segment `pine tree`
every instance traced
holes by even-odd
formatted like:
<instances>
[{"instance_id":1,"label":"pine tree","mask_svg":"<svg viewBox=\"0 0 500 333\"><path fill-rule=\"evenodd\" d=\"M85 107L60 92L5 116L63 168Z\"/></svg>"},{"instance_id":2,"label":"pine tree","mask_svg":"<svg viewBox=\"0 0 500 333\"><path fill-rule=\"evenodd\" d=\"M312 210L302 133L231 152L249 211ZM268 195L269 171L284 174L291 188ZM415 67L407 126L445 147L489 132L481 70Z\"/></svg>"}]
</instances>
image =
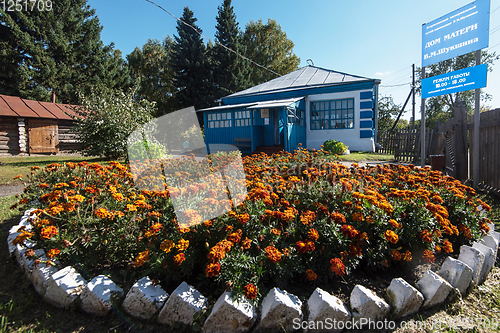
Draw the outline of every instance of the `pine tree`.
<instances>
[{"instance_id":1,"label":"pine tree","mask_svg":"<svg viewBox=\"0 0 500 333\"><path fill-rule=\"evenodd\" d=\"M174 43L172 49L172 54L170 63L173 73L173 83L175 87L175 98L178 109L193 106L198 109L210 106L214 102L213 93L206 47L203 42L202 37L195 31L202 32L200 28L195 25L196 20L192 11L185 6L181 20L186 23L178 22L177 27L178 36L174 36Z\"/></svg>"},{"instance_id":2,"label":"pine tree","mask_svg":"<svg viewBox=\"0 0 500 333\"><path fill-rule=\"evenodd\" d=\"M6 56L0 63L10 64L12 69L6 72L0 78L0 92L27 98L46 101L50 101L52 92L56 93L57 101L67 103L78 103L77 91L87 91L92 86L101 85L110 88L120 88L129 85L128 70L119 50L115 50L113 44L104 46L99 36L102 29L94 10L87 5L85 0L52 0L52 10L14 11L7 12L0 8L0 34L2 38L2 55Z\"/></svg>"},{"instance_id":3,"label":"pine tree","mask_svg":"<svg viewBox=\"0 0 500 333\"><path fill-rule=\"evenodd\" d=\"M241 42L242 34L238 26L231 2L231 0L224 0L223 5L218 7L218 15L216 18L217 22L215 36L217 42L223 45L215 44L212 58L213 64L213 79L215 86L215 98L219 98L245 89L250 87L249 72L249 62L236 54L223 47L224 46L240 54L244 54L245 51Z\"/></svg>"}]
</instances>

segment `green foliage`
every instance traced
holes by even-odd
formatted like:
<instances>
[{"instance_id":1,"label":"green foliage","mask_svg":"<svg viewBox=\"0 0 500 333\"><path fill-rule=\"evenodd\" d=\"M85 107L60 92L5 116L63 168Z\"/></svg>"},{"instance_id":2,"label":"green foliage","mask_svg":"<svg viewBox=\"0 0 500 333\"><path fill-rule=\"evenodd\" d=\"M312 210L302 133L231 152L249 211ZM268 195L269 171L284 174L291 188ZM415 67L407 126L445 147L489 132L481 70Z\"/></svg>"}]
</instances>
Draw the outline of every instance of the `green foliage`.
<instances>
[{"instance_id":1,"label":"green foliage","mask_svg":"<svg viewBox=\"0 0 500 333\"><path fill-rule=\"evenodd\" d=\"M215 36L217 42L212 49L211 62L213 73L213 81L216 87L214 99L240 91L250 87L249 74L250 73L249 62L245 60L233 52L229 51L226 47L240 54L244 54L245 52L242 42L242 34L238 26L231 2L231 0L224 0L222 6L218 7L218 14L216 18L217 22Z\"/></svg>"},{"instance_id":2,"label":"green foliage","mask_svg":"<svg viewBox=\"0 0 500 333\"><path fill-rule=\"evenodd\" d=\"M15 95L26 98L50 102L52 91L56 93L57 101L72 104L78 103L77 91L81 90L88 93L90 87L99 85L111 88L122 88L129 84L128 70L119 50L115 50L113 44L104 46L100 38L102 28L94 10L87 5L85 0L52 0L52 10L14 11L7 12L0 8L0 62L2 70L0 77L0 93Z\"/></svg>"},{"instance_id":3,"label":"green foliage","mask_svg":"<svg viewBox=\"0 0 500 333\"><path fill-rule=\"evenodd\" d=\"M155 116L161 116L174 110L173 96L174 90L172 79L173 75L172 68L167 65L170 60L173 41L169 35L161 44L158 40L149 40L142 46L142 50L136 46L133 52L126 56L129 64L131 77L139 82L139 88L136 93L139 98L148 100L156 103L158 112Z\"/></svg>"},{"instance_id":4,"label":"green foliage","mask_svg":"<svg viewBox=\"0 0 500 333\"><path fill-rule=\"evenodd\" d=\"M277 22L271 19L264 25L260 18L257 22L253 21L247 24L243 36L243 43L246 48L246 56L259 64L268 68L282 75L289 73L297 69L300 63L300 58L295 55L293 51L294 43L290 40ZM252 65L251 78L252 85L256 85L270 80L276 78L276 75L259 67Z\"/></svg>"},{"instance_id":5,"label":"green foliage","mask_svg":"<svg viewBox=\"0 0 500 333\"><path fill-rule=\"evenodd\" d=\"M337 140L328 140L324 142L323 146L323 150L328 152L330 154L342 155L343 154L347 151L348 147L343 143Z\"/></svg>"},{"instance_id":6,"label":"green foliage","mask_svg":"<svg viewBox=\"0 0 500 333\"><path fill-rule=\"evenodd\" d=\"M83 146L82 153L86 156L97 156L115 159L126 156L127 150L127 141L128 137L137 127L150 121L156 110L154 103L146 100L135 101L135 92L137 88L125 93L121 91L103 88L101 89L92 89L89 95L81 95L81 106L76 109L81 118L76 129L79 139Z\"/></svg>"},{"instance_id":7,"label":"green foliage","mask_svg":"<svg viewBox=\"0 0 500 333\"><path fill-rule=\"evenodd\" d=\"M173 82L175 89L174 95L177 109L193 106L198 109L210 106L212 102L213 87L207 53L207 49L200 35L194 31L192 27L201 33L203 31L194 23L198 20L194 17L194 13L186 6L180 19L191 26L188 26L180 22L177 23L177 30L178 36L174 36L174 41L169 65L173 73Z\"/></svg>"},{"instance_id":8,"label":"green foliage","mask_svg":"<svg viewBox=\"0 0 500 333\"><path fill-rule=\"evenodd\" d=\"M393 127L394 123L397 118L399 114L401 109L401 105L395 104L392 96L384 96L379 99L378 104L378 130L389 130ZM408 120L400 118L395 128L398 129L406 128L408 125Z\"/></svg>"},{"instance_id":9,"label":"green foliage","mask_svg":"<svg viewBox=\"0 0 500 333\"><path fill-rule=\"evenodd\" d=\"M138 141L130 146L128 149L128 156L134 159L143 161L147 159L159 159L167 157L167 153L166 149L163 145L149 141L145 140L143 141Z\"/></svg>"}]
</instances>

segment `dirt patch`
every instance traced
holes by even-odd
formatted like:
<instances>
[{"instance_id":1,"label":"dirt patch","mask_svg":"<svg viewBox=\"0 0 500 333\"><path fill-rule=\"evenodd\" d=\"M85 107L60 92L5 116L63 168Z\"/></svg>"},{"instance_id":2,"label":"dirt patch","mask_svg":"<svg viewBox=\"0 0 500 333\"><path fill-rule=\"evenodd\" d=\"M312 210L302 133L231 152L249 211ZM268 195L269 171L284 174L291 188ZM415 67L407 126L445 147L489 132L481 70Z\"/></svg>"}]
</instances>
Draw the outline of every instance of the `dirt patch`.
<instances>
[{"instance_id":1,"label":"dirt patch","mask_svg":"<svg viewBox=\"0 0 500 333\"><path fill-rule=\"evenodd\" d=\"M25 185L21 184L13 184L11 185L0 185L0 197L5 197L23 193L23 188L24 190Z\"/></svg>"}]
</instances>

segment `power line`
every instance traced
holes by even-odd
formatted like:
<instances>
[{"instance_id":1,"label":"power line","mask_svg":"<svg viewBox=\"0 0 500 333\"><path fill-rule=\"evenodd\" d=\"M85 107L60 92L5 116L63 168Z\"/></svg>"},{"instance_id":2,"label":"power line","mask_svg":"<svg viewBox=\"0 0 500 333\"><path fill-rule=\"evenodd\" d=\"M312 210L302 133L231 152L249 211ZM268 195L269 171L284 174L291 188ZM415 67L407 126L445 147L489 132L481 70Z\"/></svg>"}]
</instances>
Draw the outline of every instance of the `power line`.
<instances>
[{"instance_id":1,"label":"power line","mask_svg":"<svg viewBox=\"0 0 500 333\"><path fill-rule=\"evenodd\" d=\"M211 39L211 38L207 37L191 25L185 22L171 13L161 6L150 0L144 0L156 6L168 14L173 17L178 21L194 30L194 31L202 37L220 46L242 58L261 68L266 70L278 76L282 75L264 66L259 64L252 60L224 45L217 41Z\"/></svg>"},{"instance_id":2,"label":"power line","mask_svg":"<svg viewBox=\"0 0 500 333\"><path fill-rule=\"evenodd\" d=\"M400 84L394 85L381 85L381 87L396 87L401 86L408 85L411 83L409 82L407 83Z\"/></svg>"}]
</instances>

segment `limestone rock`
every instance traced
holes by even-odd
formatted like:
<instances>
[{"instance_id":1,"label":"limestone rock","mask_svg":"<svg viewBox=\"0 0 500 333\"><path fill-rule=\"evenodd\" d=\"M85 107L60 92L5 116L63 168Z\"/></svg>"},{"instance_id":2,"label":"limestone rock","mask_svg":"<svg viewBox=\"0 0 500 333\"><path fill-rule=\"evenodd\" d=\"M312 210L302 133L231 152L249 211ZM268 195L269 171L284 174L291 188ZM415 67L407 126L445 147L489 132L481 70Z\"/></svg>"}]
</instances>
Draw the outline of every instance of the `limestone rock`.
<instances>
[{"instance_id":1,"label":"limestone rock","mask_svg":"<svg viewBox=\"0 0 500 333\"><path fill-rule=\"evenodd\" d=\"M120 296L123 294L123 290L119 287L108 277L104 275L99 275L92 279L85 287L80 295L81 303L81 308L86 312L101 316L105 316L111 311L112 307L111 297L115 295Z\"/></svg>"},{"instance_id":2,"label":"limestone rock","mask_svg":"<svg viewBox=\"0 0 500 333\"><path fill-rule=\"evenodd\" d=\"M127 294L125 299L122 305L125 310L132 315L139 318L148 319L158 311L164 303L168 297L168 293L164 291L160 285L155 286L149 277L144 277L137 281L131 288Z\"/></svg>"},{"instance_id":3,"label":"limestone rock","mask_svg":"<svg viewBox=\"0 0 500 333\"><path fill-rule=\"evenodd\" d=\"M424 300L423 296L417 289L412 286L402 278L396 278L391 281L391 283L386 292L387 296L388 302L392 308L392 315L394 318L398 318L413 314L417 312L422 305Z\"/></svg>"},{"instance_id":4,"label":"limestone rock","mask_svg":"<svg viewBox=\"0 0 500 333\"><path fill-rule=\"evenodd\" d=\"M255 307L243 297L239 297L235 299L231 299L231 292L224 292L219 298L213 307L211 312L203 326L203 333L231 333L248 332L254 324L257 316Z\"/></svg>"}]
</instances>

